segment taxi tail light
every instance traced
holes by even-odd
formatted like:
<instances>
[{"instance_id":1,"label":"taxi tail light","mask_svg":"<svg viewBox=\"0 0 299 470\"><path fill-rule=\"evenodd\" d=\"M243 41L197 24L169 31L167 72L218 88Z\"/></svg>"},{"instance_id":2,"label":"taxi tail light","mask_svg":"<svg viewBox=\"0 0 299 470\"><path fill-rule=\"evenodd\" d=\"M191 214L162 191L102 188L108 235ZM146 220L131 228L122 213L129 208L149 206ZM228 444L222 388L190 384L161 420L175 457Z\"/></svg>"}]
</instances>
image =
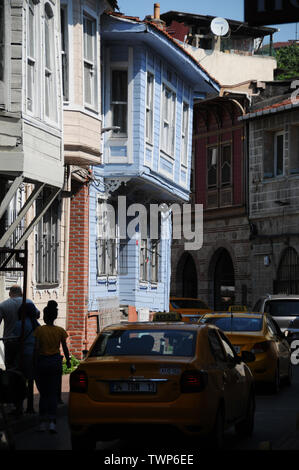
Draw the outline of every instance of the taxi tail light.
<instances>
[{"instance_id":1,"label":"taxi tail light","mask_svg":"<svg viewBox=\"0 0 299 470\"><path fill-rule=\"evenodd\" d=\"M256 354L257 353L262 353L266 352L269 348L270 346L270 342L268 341L263 341L265 342L261 342L254 344L254 345L250 351Z\"/></svg>"},{"instance_id":2,"label":"taxi tail light","mask_svg":"<svg viewBox=\"0 0 299 470\"><path fill-rule=\"evenodd\" d=\"M208 374L204 371L191 370L189 371L185 371L181 376L181 383L180 381L181 388L181 392L184 393L200 392L204 390L207 384L208 378Z\"/></svg>"},{"instance_id":3,"label":"taxi tail light","mask_svg":"<svg viewBox=\"0 0 299 470\"><path fill-rule=\"evenodd\" d=\"M70 374L70 391L72 392L83 393L87 392L88 381L87 376L85 372L80 370L76 370Z\"/></svg>"}]
</instances>

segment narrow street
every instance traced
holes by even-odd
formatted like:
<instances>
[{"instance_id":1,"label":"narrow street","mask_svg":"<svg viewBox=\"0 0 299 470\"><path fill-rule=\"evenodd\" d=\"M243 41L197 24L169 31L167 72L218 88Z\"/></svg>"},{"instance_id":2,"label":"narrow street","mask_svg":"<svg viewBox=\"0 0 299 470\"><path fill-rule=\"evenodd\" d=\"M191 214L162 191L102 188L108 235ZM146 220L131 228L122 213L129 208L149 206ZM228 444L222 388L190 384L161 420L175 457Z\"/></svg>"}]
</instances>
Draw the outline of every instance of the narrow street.
<instances>
[{"instance_id":1,"label":"narrow street","mask_svg":"<svg viewBox=\"0 0 299 470\"><path fill-rule=\"evenodd\" d=\"M296 428L297 415L299 415L299 405L298 401L299 391L299 367L294 367L294 379L291 387L283 385L278 395L269 395L264 388L257 391L256 402L256 417L254 435L249 439L239 439L235 434L233 429L227 432L225 438L225 449L230 450L258 450L262 442L270 442L273 450L279 448L281 444ZM68 426L67 415L59 417L57 424L58 434L52 435L47 432L43 433L39 433L36 428L28 430L16 435L16 450L71 450L70 438ZM119 452L123 454L126 449L126 455L135 455L140 453L161 454L166 452L160 445L150 439L147 436L138 443L132 441L118 440L110 442L99 442L97 446L97 450L102 451L103 458ZM184 454L188 453L188 443L174 442L166 448L168 454L180 453ZM194 450L194 445L190 450Z\"/></svg>"}]
</instances>

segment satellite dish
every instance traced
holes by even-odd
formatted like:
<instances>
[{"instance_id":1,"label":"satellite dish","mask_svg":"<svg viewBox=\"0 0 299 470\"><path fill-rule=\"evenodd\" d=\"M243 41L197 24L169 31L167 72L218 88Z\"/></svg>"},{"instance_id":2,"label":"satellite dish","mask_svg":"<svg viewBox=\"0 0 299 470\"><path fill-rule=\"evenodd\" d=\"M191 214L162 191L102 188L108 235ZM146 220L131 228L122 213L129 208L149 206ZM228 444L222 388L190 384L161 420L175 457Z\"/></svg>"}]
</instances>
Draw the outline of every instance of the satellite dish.
<instances>
[{"instance_id":1,"label":"satellite dish","mask_svg":"<svg viewBox=\"0 0 299 470\"><path fill-rule=\"evenodd\" d=\"M212 33L216 36L225 36L229 31L229 25L227 21L223 18L219 17L217 17L213 19L210 26Z\"/></svg>"}]
</instances>

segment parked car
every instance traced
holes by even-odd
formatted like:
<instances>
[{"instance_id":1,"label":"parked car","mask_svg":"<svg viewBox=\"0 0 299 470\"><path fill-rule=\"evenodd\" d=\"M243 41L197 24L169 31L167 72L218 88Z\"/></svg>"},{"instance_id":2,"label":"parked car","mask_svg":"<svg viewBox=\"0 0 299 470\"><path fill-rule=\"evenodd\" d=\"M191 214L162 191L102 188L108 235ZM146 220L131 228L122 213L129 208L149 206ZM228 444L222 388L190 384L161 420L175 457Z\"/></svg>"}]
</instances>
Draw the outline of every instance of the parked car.
<instances>
[{"instance_id":1,"label":"parked car","mask_svg":"<svg viewBox=\"0 0 299 470\"><path fill-rule=\"evenodd\" d=\"M291 321L288 327L284 332L287 340L290 345L291 345L294 340L299 340L299 317L296 317L295 319Z\"/></svg>"},{"instance_id":2,"label":"parked car","mask_svg":"<svg viewBox=\"0 0 299 470\"><path fill-rule=\"evenodd\" d=\"M291 321L295 320L299 315L299 295L288 295L280 294L278 295L267 295L262 297L258 300L254 306L253 311L258 312L264 313L265 312L270 314L275 320L282 331L285 331L288 327Z\"/></svg>"},{"instance_id":3,"label":"parked car","mask_svg":"<svg viewBox=\"0 0 299 470\"><path fill-rule=\"evenodd\" d=\"M237 433L247 436L252 433L254 422L255 401L253 376L245 362L254 360L254 354L247 352L238 357L225 334L213 325L198 325L181 322L155 322L123 323L106 327L96 338L86 358L70 376L69 419L72 449L94 449L97 440L109 440L125 436L139 435L144 431L170 435L174 432L198 439L202 436L211 436L211 442L217 447L221 446L224 430L233 424Z\"/></svg>"},{"instance_id":4,"label":"parked car","mask_svg":"<svg viewBox=\"0 0 299 470\"><path fill-rule=\"evenodd\" d=\"M256 382L269 384L272 391L276 394L280 387L281 380L284 379L290 384L292 380L291 350L288 342L275 321L269 314L243 313L231 313L220 313L208 314L203 317L201 322L215 325L224 331L238 354L240 354L245 351L250 351L254 353L256 358L254 362L248 364Z\"/></svg>"},{"instance_id":5,"label":"parked car","mask_svg":"<svg viewBox=\"0 0 299 470\"><path fill-rule=\"evenodd\" d=\"M184 322L193 323L197 323L203 314L207 313L211 311L206 303L200 299L191 298L175 297L170 297L170 303L169 308L170 312L174 311L180 313Z\"/></svg>"}]
</instances>

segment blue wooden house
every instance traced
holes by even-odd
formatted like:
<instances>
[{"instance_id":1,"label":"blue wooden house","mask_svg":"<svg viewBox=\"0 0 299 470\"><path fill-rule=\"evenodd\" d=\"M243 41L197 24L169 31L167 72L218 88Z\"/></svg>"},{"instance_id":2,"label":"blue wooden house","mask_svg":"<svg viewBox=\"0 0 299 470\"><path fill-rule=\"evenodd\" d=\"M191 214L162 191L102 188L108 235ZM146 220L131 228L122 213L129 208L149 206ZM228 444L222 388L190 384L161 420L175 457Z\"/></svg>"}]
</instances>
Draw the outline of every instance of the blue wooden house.
<instances>
[{"instance_id":1,"label":"blue wooden house","mask_svg":"<svg viewBox=\"0 0 299 470\"><path fill-rule=\"evenodd\" d=\"M169 300L171 250L171 218L167 210L156 221L154 238L150 232L154 223L150 215L150 209L164 203L166 208L173 204L187 203L189 199L191 164L193 103L195 98L199 99L218 92L219 85L163 28L159 22L145 21L114 13L103 15L101 27L102 49L102 91L103 113L102 145L103 163L93 167L93 183L90 189L90 243L89 310L106 313L104 324L115 320L110 316L121 306L125 312L129 310L129 318L134 319L130 312L136 312L135 318L146 320L152 311L168 311ZM135 209L144 208L142 225Z\"/></svg>"}]
</instances>

